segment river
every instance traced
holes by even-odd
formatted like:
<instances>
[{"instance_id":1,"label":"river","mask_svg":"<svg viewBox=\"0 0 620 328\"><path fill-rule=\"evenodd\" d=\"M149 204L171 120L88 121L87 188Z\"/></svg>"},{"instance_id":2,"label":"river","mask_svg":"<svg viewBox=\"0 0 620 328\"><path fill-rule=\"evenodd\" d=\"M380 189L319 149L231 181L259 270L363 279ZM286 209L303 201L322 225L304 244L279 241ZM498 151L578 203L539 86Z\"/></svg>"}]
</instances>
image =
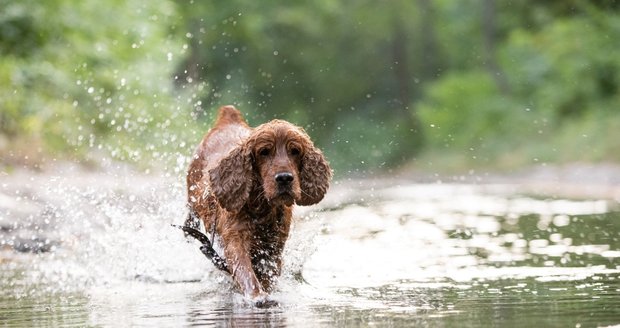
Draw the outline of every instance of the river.
<instances>
[{"instance_id":1,"label":"river","mask_svg":"<svg viewBox=\"0 0 620 328\"><path fill-rule=\"evenodd\" d=\"M11 327L68 326L236 326L312 327L355 326L543 326L576 327L620 325L620 214L617 200L593 197L571 198L528 193L508 183L479 183L452 181L419 182L414 179L356 179L336 181L323 202L313 207L296 209L293 228L285 252L285 268L274 296L281 306L268 309L253 308L237 293L229 278L216 271L200 252L196 242L187 240L171 224L181 224L186 214L182 171L173 174L139 173L134 169L110 163L104 170L91 171L71 165L44 172L18 170L0 175L0 325Z\"/></svg>"}]
</instances>

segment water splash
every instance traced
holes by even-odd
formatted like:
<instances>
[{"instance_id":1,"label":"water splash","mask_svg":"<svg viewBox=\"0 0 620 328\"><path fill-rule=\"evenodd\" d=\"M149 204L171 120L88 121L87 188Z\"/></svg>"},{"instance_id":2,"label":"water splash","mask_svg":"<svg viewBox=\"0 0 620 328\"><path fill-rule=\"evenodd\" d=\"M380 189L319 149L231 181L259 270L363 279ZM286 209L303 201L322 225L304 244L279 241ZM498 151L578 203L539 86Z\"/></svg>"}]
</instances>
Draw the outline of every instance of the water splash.
<instances>
[{"instance_id":1,"label":"water splash","mask_svg":"<svg viewBox=\"0 0 620 328\"><path fill-rule=\"evenodd\" d=\"M183 177L167 177L154 173L145 175L128 168L112 167L102 172L89 172L75 166L51 175L17 172L3 180L0 192L0 244L0 273L3 283L0 303L7 308L45 309L44 299L68 311L80 306L79 322L112 326L118 318L141 325L229 322L301 325L309 320L337 325L352 317L367 322L402 322L413 317L449 319L481 310L477 307L491 297L505 300L508 306L519 307L512 299L523 295L542 304L577 293L594 304L610 306L620 273L620 242L613 204L605 201L543 199L520 195L508 186L430 185L357 182L338 182L320 206L296 208L294 225L284 255L284 271L274 295L282 307L260 312L240 296L229 278L213 268L200 252L197 243L186 241L180 231L169 225L182 223L186 214ZM378 313L382 315L372 320L367 316Z\"/></svg>"}]
</instances>

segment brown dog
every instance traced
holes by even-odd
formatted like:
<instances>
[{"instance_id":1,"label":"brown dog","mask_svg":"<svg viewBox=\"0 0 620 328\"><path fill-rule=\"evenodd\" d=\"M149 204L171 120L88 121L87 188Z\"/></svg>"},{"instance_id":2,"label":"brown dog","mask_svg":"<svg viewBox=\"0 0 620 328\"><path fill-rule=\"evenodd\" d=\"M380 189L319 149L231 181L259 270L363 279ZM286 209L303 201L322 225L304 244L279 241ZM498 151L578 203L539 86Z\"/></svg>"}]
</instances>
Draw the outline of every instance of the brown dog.
<instances>
[{"instance_id":1,"label":"brown dog","mask_svg":"<svg viewBox=\"0 0 620 328\"><path fill-rule=\"evenodd\" d=\"M223 250L225 270L229 272L244 294L259 305L267 303L267 295L272 289L275 280L280 274L282 266L282 252L290 230L293 204L311 205L319 202L327 191L332 174L331 170L321 151L317 149L303 129L282 120L275 120L252 129L247 124L239 111L231 105L220 108L218 117L213 128L207 133L198 147L189 168L187 177L189 217L186 226L196 227L196 219L201 220L211 238L211 242L218 241Z\"/></svg>"}]
</instances>

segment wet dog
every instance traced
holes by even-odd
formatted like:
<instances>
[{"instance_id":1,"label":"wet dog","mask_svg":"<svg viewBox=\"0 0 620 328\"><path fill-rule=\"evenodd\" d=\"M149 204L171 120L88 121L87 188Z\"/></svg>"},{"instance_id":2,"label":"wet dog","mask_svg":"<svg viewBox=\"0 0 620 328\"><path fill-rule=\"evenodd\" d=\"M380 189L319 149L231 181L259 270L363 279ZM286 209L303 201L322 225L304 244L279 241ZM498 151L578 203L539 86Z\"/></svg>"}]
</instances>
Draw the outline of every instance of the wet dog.
<instances>
[{"instance_id":1,"label":"wet dog","mask_svg":"<svg viewBox=\"0 0 620 328\"><path fill-rule=\"evenodd\" d=\"M203 235L203 253L212 259L216 267L228 272L246 297L250 298L259 306L274 303L267 298L282 270L282 252L289 233L294 205L312 205L322 200L328 188L332 175L330 167L321 151L315 147L308 135L303 129L283 120L274 120L254 128L249 127L239 111L232 106L225 106L220 109L214 125L198 146L187 172L187 185L189 217L185 224L186 232L198 227L198 222L203 222L207 235L211 235L210 241ZM217 242L223 250L223 254L217 254L209 244ZM200 234L194 229L193 234Z\"/></svg>"}]
</instances>

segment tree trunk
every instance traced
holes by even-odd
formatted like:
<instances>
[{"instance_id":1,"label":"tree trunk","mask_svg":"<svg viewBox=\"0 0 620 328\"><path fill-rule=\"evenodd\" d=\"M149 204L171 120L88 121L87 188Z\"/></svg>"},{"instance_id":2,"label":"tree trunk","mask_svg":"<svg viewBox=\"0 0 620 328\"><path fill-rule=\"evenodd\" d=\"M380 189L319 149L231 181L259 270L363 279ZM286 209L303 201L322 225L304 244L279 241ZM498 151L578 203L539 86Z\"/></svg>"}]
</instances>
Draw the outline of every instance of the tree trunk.
<instances>
[{"instance_id":1,"label":"tree trunk","mask_svg":"<svg viewBox=\"0 0 620 328\"><path fill-rule=\"evenodd\" d=\"M416 151L421 147L422 141L422 135L421 126L417 114L413 108L409 108L412 106L412 96L411 83L413 75L409 67L409 54L407 50L407 35L402 22L398 18L394 20L392 43L392 57L394 65L394 75L397 87L397 108L394 113L399 119L402 118L402 124L406 125L407 130L411 131L413 139L408 142ZM398 13L394 16L398 17Z\"/></svg>"},{"instance_id":2,"label":"tree trunk","mask_svg":"<svg viewBox=\"0 0 620 328\"><path fill-rule=\"evenodd\" d=\"M485 65L495 82L498 88L502 93L507 94L510 92L509 84L501 68L497 62L495 54L496 50L496 45L497 33L495 0L483 0L482 21L484 45L484 53Z\"/></svg>"}]
</instances>

